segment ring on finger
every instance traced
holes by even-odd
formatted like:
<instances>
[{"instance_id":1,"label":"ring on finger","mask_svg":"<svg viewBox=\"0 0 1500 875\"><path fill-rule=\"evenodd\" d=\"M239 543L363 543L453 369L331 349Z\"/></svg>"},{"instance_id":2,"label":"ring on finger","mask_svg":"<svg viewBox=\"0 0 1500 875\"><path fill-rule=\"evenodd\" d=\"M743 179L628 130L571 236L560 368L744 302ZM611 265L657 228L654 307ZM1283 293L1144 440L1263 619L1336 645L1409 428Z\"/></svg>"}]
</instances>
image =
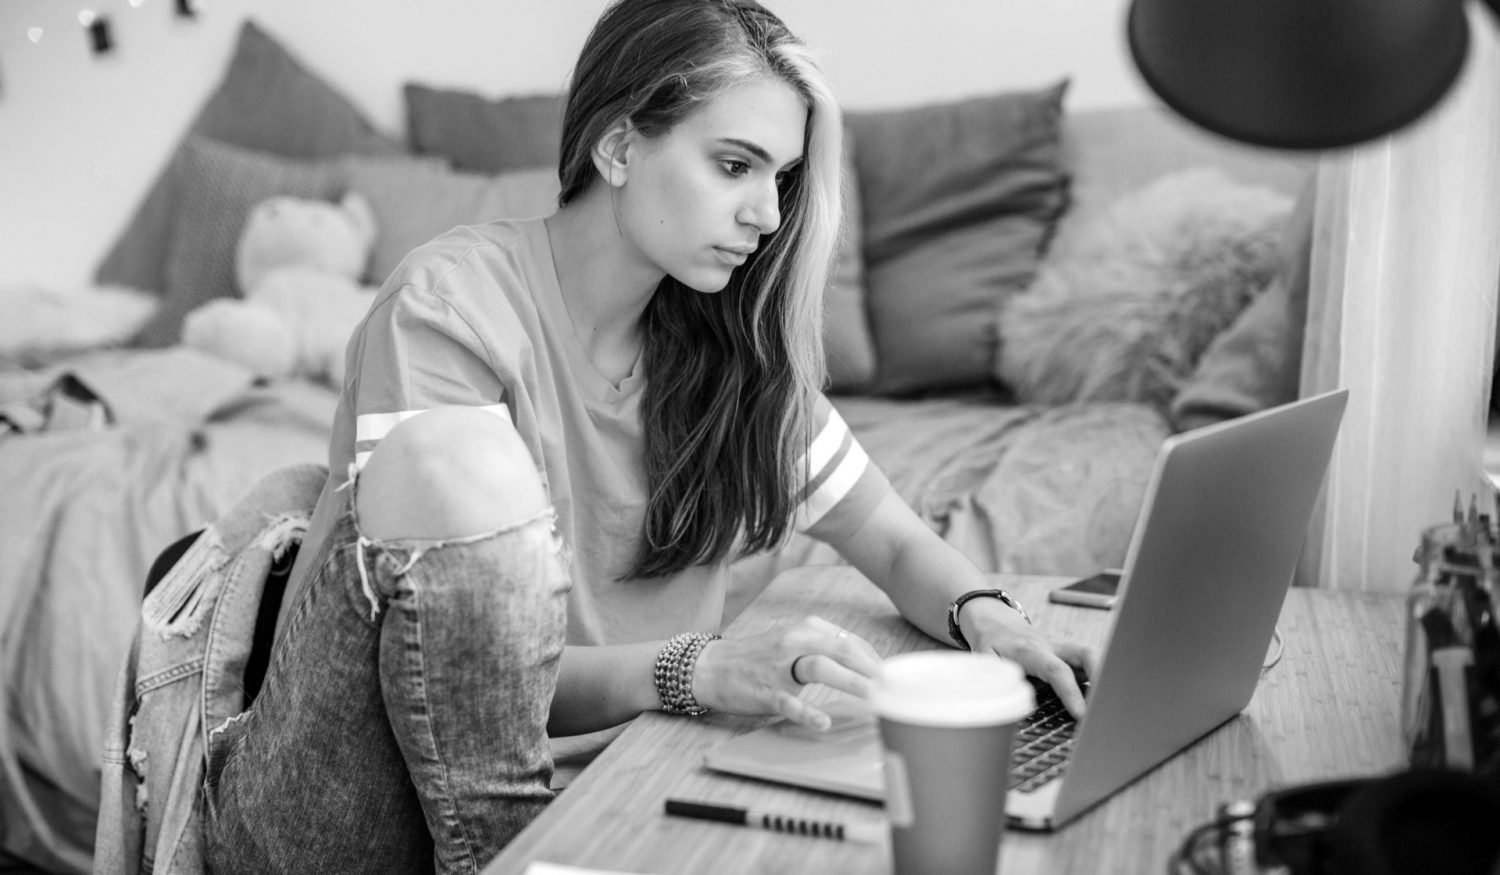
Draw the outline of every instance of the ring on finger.
<instances>
[{"instance_id":1,"label":"ring on finger","mask_svg":"<svg viewBox=\"0 0 1500 875\"><path fill-rule=\"evenodd\" d=\"M795 657L790 666L790 673L793 681L800 686L808 683L798 677L797 670L797 666L801 659L807 658L811 654L803 654Z\"/></svg>"}]
</instances>

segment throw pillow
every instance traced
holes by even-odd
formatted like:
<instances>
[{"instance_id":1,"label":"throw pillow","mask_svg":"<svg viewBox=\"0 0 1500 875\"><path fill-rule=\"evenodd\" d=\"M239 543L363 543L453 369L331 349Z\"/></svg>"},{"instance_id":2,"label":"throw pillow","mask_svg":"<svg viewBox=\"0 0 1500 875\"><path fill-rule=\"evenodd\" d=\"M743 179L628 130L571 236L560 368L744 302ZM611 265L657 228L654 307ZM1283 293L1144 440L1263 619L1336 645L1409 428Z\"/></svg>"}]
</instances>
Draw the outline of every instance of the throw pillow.
<instances>
[{"instance_id":1,"label":"throw pillow","mask_svg":"<svg viewBox=\"0 0 1500 875\"><path fill-rule=\"evenodd\" d=\"M409 142L416 152L443 157L457 169L489 173L542 166L557 167L560 153L560 137L564 102L561 95L512 96L493 100L469 91L436 88L410 82L403 87L407 111Z\"/></svg>"},{"instance_id":2,"label":"throw pillow","mask_svg":"<svg viewBox=\"0 0 1500 875\"><path fill-rule=\"evenodd\" d=\"M1257 298L1205 351L1194 373L1173 401L1169 414L1173 426L1178 431L1204 426L1295 400L1298 396L1302 350L1307 309L1316 182L1310 179L1298 196L1282 240L1284 265L1266 292Z\"/></svg>"},{"instance_id":3,"label":"throw pillow","mask_svg":"<svg viewBox=\"0 0 1500 875\"><path fill-rule=\"evenodd\" d=\"M877 370L873 391L892 395L989 381L997 335L997 304L1027 287L1067 198L1067 180L1058 156L1065 81L1043 90L1005 93L907 109L849 113L845 120L856 144L854 154L863 206L866 283Z\"/></svg>"},{"instance_id":4,"label":"throw pillow","mask_svg":"<svg viewBox=\"0 0 1500 875\"><path fill-rule=\"evenodd\" d=\"M506 172L491 176L453 171L439 161L350 156L342 160L350 188L365 195L373 209L378 230L375 250L365 280L380 285L410 251L455 226L479 223L502 218L525 218L547 215L556 210L559 187L555 171L548 167Z\"/></svg>"},{"instance_id":5,"label":"throw pillow","mask_svg":"<svg viewBox=\"0 0 1500 875\"><path fill-rule=\"evenodd\" d=\"M139 207L96 271L96 282L161 291L166 287L166 259L183 171L186 139L196 134L243 147L295 157L316 158L347 152L386 153L401 151L399 145L380 135L353 104L306 68L254 22L247 20L241 28L236 47L225 75Z\"/></svg>"},{"instance_id":6,"label":"throw pillow","mask_svg":"<svg viewBox=\"0 0 1500 875\"><path fill-rule=\"evenodd\" d=\"M330 200L341 194L344 185L336 164L329 162L301 162L195 137L187 142L178 179L177 212L166 256L166 286L159 309L135 338L134 345L150 347L168 346L180 340L182 321L187 314L209 300L240 295L235 278L235 250L251 208L276 194Z\"/></svg>"},{"instance_id":7,"label":"throw pillow","mask_svg":"<svg viewBox=\"0 0 1500 875\"><path fill-rule=\"evenodd\" d=\"M1168 175L1121 199L1077 234L1072 247L1044 265L1030 289L1001 304L997 374L1023 402L1049 404L1088 401L1133 401L1153 403L1164 412L1210 342L1268 285L1282 264L1281 233L1292 199L1267 188L1237 184L1216 168L1197 168Z\"/></svg>"}]
</instances>

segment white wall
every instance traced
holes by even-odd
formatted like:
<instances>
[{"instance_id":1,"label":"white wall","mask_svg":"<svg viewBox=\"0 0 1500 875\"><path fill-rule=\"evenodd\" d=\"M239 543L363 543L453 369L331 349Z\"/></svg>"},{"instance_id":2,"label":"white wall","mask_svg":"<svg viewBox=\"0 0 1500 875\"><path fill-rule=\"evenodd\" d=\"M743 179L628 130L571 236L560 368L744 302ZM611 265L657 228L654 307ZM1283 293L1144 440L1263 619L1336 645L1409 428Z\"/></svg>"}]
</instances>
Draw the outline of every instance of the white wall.
<instances>
[{"instance_id":1,"label":"white wall","mask_svg":"<svg viewBox=\"0 0 1500 875\"><path fill-rule=\"evenodd\" d=\"M178 18L167 0L0 0L0 283L28 281L60 286L84 283L222 73L241 19L252 15L314 70L348 94L384 131L401 134L400 84L408 80L469 88L491 95L558 90L603 0L198 0L203 13L193 21ZM1127 0L769 0L769 4L820 53L846 107L896 106L1072 78L1069 108L1135 104L1148 99L1127 58L1121 27ZM112 54L94 57L76 17L83 7L110 16L118 45ZM45 30L39 44L26 38L31 26Z\"/></svg>"}]
</instances>

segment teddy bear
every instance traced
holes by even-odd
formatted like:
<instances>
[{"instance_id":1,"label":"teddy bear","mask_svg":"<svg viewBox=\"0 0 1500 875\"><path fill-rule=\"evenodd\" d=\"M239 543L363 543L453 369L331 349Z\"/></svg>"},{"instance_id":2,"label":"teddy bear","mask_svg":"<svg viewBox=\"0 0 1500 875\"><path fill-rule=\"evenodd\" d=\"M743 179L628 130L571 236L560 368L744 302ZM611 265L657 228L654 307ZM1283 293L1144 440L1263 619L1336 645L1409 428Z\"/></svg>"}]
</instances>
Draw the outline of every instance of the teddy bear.
<instances>
[{"instance_id":1,"label":"teddy bear","mask_svg":"<svg viewBox=\"0 0 1500 875\"><path fill-rule=\"evenodd\" d=\"M304 377L342 386L345 366L344 349L354 328L367 312L378 288L359 282L376 240L374 212L365 197L351 190L338 203L287 196L269 198L256 205L247 218L235 252L235 274L243 298L221 298L209 302L187 314L182 333L183 343L238 363L268 377Z\"/></svg>"}]
</instances>

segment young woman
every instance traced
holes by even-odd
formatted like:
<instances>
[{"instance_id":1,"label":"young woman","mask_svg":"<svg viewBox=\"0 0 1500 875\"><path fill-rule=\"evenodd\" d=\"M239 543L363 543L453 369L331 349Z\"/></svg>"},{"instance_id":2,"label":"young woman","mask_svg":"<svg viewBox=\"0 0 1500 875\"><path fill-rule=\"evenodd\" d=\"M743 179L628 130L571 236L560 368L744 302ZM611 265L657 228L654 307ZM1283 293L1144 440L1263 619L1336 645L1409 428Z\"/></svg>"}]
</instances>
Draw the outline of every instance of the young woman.
<instances>
[{"instance_id":1,"label":"young woman","mask_svg":"<svg viewBox=\"0 0 1500 875\"><path fill-rule=\"evenodd\" d=\"M206 784L208 857L214 871L479 869L550 799L548 738L611 727L647 710L776 714L817 727L828 718L797 696L807 682L864 695L880 659L868 644L816 617L747 638L719 639L729 562L777 546L794 529L825 540L888 593L909 621L946 642L950 604L990 585L971 563L939 539L898 499L822 394L821 303L839 220L840 115L822 74L803 45L756 0L622 0L606 9L587 41L571 80L562 137L560 209L550 217L455 229L413 252L391 277L348 347L349 376L333 428L329 478L295 567L266 681L251 710L212 734ZM1010 657L1058 688L1073 711L1083 710L1073 671L1089 667L1086 648L1049 639L999 596L967 599L958 615L962 644Z\"/></svg>"}]
</instances>

